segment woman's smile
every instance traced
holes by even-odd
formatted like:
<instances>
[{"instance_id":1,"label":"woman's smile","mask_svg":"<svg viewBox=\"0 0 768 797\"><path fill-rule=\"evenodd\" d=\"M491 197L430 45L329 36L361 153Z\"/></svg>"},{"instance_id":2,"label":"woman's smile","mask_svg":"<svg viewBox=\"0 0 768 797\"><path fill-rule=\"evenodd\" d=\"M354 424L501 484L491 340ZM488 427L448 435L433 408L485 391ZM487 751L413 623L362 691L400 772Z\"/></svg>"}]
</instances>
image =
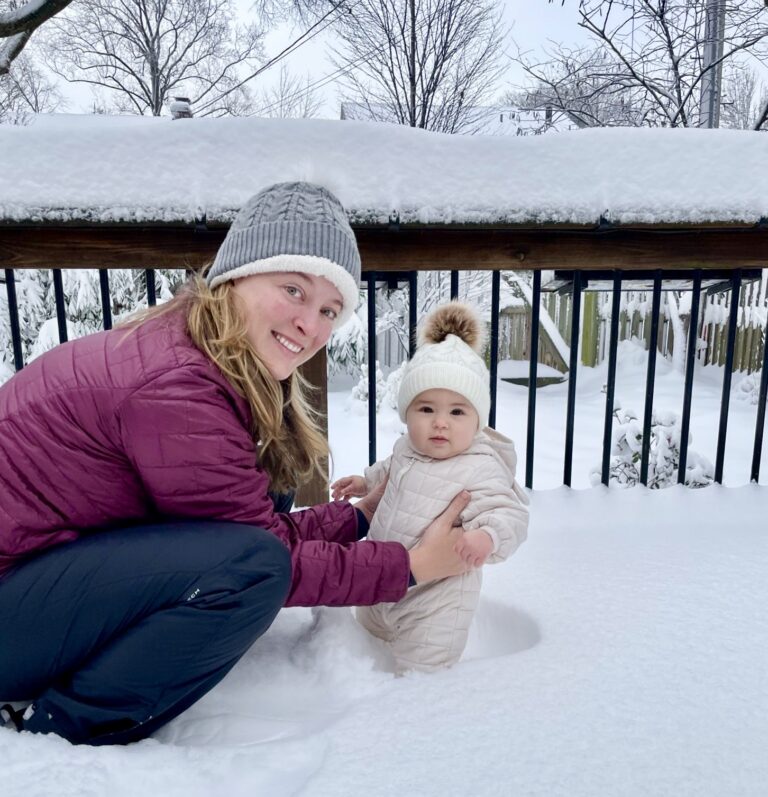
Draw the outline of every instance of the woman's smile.
<instances>
[{"instance_id":1,"label":"woman's smile","mask_svg":"<svg viewBox=\"0 0 768 797\"><path fill-rule=\"evenodd\" d=\"M294 354L300 354L303 350L304 347L294 342L277 332L273 332L272 334L280 344Z\"/></svg>"}]
</instances>

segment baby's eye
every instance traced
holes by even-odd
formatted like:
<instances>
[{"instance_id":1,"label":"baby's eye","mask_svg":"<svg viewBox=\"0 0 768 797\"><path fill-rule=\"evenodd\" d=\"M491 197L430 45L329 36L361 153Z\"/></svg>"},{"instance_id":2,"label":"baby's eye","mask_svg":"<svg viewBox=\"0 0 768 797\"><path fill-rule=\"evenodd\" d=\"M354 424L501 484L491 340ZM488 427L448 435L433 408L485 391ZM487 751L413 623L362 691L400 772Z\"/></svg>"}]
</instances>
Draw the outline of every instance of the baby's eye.
<instances>
[{"instance_id":1,"label":"baby's eye","mask_svg":"<svg viewBox=\"0 0 768 797\"><path fill-rule=\"evenodd\" d=\"M434 410L430 407L426 406L422 406L419 410L420 412L427 413L432 413L433 411Z\"/></svg>"},{"instance_id":2,"label":"baby's eye","mask_svg":"<svg viewBox=\"0 0 768 797\"><path fill-rule=\"evenodd\" d=\"M464 410L459 408L458 408L451 410L451 414L456 416L460 416L465 414Z\"/></svg>"}]
</instances>

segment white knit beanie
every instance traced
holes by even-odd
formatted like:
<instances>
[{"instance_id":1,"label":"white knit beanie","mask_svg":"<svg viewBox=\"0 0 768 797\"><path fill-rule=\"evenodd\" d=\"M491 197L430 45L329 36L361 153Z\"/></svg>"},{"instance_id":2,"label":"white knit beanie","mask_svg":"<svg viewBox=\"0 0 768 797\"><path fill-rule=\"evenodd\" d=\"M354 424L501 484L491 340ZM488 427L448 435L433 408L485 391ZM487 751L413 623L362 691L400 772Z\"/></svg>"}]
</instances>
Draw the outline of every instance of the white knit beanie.
<instances>
[{"instance_id":1,"label":"white knit beanie","mask_svg":"<svg viewBox=\"0 0 768 797\"><path fill-rule=\"evenodd\" d=\"M484 326L475 309L469 305L454 301L438 307L427 316L419 336L419 346L413 358L406 364L398 395L398 408L400 419L405 422L406 412L412 401L422 392L437 388L451 390L463 396L477 411L480 429L487 424L490 408L490 382L489 373L480 354L484 341Z\"/></svg>"}]
</instances>

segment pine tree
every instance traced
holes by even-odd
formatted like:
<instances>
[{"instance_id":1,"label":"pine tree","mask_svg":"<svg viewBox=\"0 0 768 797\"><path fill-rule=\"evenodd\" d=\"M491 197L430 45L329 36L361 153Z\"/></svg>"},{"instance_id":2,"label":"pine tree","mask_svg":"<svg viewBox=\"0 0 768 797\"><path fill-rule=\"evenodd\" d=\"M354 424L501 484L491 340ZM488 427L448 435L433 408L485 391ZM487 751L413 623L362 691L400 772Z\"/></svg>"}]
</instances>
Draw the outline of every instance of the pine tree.
<instances>
[{"instance_id":1,"label":"pine tree","mask_svg":"<svg viewBox=\"0 0 768 797\"><path fill-rule=\"evenodd\" d=\"M52 270L18 270L14 271L22 353L25 364L59 343L53 276ZM103 316L99 272L95 270L68 269L61 272L67 323L67 337L71 340L103 329ZM110 307L113 324L148 304L144 269L116 269L108 272L110 291ZM0 299L0 384L14 373L13 347L7 294L3 290ZM159 301L167 301L186 278L183 270L155 270L156 293Z\"/></svg>"}]
</instances>

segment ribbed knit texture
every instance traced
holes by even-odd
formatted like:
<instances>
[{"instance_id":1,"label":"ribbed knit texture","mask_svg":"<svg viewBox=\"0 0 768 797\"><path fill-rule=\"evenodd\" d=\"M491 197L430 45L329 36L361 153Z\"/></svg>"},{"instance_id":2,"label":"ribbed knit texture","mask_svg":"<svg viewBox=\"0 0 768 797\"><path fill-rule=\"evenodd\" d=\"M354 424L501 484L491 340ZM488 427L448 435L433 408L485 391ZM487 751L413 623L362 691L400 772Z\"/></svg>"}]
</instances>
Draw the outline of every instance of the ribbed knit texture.
<instances>
[{"instance_id":1,"label":"ribbed knit texture","mask_svg":"<svg viewBox=\"0 0 768 797\"><path fill-rule=\"evenodd\" d=\"M334 195L324 187L302 182L276 184L268 187L249 199L238 214L216 256L214 263L206 278L211 288L222 282L251 274L282 270L290 270L323 276L338 288L344 300L344 308L335 326L347 320L357 305L361 268L360 258L355 238L342 205ZM311 269L304 267L303 257L320 258L327 261L319 270L316 261ZM265 264L272 257L297 255L286 269L285 258Z\"/></svg>"},{"instance_id":2,"label":"ribbed knit texture","mask_svg":"<svg viewBox=\"0 0 768 797\"><path fill-rule=\"evenodd\" d=\"M440 343L422 344L405 368L398 395L398 409L400 417L404 423L408 407L419 394L429 389L445 389L453 391L464 397L477 411L481 430L487 424L490 408L490 379L488 371L482 358L458 336L450 334Z\"/></svg>"}]
</instances>

